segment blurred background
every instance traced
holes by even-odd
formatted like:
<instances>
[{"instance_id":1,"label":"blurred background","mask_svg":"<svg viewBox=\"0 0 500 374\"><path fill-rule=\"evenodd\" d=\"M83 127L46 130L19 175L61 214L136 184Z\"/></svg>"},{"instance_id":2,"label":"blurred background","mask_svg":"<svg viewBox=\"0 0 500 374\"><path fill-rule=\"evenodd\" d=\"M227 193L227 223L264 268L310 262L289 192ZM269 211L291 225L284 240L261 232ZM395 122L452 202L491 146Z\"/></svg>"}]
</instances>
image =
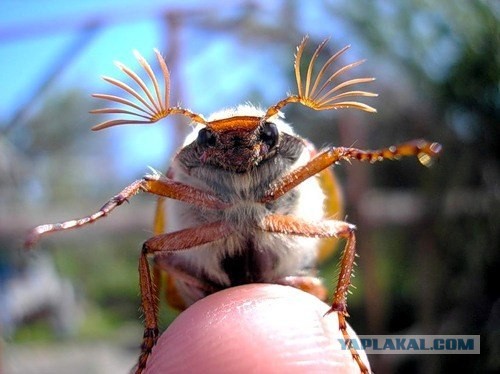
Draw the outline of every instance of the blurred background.
<instances>
[{"instance_id":1,"label":"blurred background","mask_svg":"<svg viewBox=\"0 0 500 374\"><path fill-rule=\"evenodd\" d=\"M286 109L286 116L298 133L312 140L317 146L336 145L377 148L420 137L443 143L443 156L428 169L413 159L375 164L344 164L336 167L344 192L347 219L358 226L359 264L349 302L352 325L359 334L481 334L481 355L372 355L372 369L377 373L493 372L500 369L500 171L499 167L500 141L500 3L496 1L436 1L418 0L396 1L186 1L182 2L117 0L76 2L7 0L0 2L0 294L0 373L90 373L127 372L136 361L142 331L138 291L137 261L141 243L151 235L155 198L142 195L92 227L45 238L34 253L21 251L24 235L32 226L91 214L123 187L148 171L147 165L163 171L189 128L173 117L152 126L120 127L94 133L89 128L101 120L87 112L102 105L90 93L116 93L100 79L101 74L125 79L112 62L116 59L139 71L131 51L136 48L151 62L155 46L163 53L171 70L173 102L203 114L249 101L266 108L295 90L293 63L295 48L305 34L310 36L308 55L322 39L330 37L327 56L347 44L353 45L339 65L364 58L368 61L351 74L378 78L369 88L380 96L365 102L379 109L376 115L346 110L318 113L296 105ZM337 257L324 264L321 276L331 285ZM176 313L164 307L161 326L165 327Z\"/></svg>"}]
</instances>

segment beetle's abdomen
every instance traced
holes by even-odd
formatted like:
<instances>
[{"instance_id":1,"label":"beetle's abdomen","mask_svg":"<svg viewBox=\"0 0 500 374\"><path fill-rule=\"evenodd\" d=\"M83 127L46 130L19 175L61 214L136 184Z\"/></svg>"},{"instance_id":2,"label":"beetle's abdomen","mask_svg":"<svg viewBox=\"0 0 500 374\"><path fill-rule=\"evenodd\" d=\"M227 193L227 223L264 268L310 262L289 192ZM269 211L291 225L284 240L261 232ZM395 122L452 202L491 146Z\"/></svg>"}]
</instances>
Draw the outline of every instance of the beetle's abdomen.
<instances>
[{"instance_id":1,"label":"beetle's abdomen","mask_svg":"<svg viewBox=\"0 0 500 374\"><path fill-rule=\"evenodd\" d=\"M259 249L252 237L248 239L244 245L243 250L225 257L221 260L221 268L226 274L231 286L235 286L252 283L267 282L272 281L268 279L268 274L272 274L278 260L272 251Z\"/></svg>"}]
</instances>

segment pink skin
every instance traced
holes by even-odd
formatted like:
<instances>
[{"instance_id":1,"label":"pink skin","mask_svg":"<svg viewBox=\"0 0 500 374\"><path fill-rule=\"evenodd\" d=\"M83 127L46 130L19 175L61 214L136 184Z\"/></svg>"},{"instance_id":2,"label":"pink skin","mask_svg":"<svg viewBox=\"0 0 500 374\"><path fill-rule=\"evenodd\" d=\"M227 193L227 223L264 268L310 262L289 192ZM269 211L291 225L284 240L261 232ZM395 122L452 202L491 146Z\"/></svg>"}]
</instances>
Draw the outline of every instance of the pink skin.
<instances>
[{"instance_id":1,"label":"pink skin","mask_svg":"<svg viewBox=\"0 0 500 374\"><path fill-rule=\"evenodd\" d=\"M341 349L342 335L338 329L338 321L336 312L323 316L330 307L313 296L291 287L265 284L252 284L227 289L202 299L182 313L159 339L148 361L145 373L312 373L326 372L345 373L359 373L358 365L354 362L349 350ZM368 361L364 351L360 351L363 360L368 366ZM348 330L352 338L357 337L349 325Z\"/></svg>"}]
</instances>

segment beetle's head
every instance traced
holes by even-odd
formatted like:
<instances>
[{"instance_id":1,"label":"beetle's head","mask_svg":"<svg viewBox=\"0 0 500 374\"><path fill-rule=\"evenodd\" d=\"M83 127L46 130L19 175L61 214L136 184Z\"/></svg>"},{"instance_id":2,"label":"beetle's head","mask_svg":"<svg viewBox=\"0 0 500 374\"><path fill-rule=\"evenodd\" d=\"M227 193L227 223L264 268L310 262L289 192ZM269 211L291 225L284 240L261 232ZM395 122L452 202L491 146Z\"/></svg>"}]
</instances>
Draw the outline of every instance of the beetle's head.
<instances>
[{"instance_id":1,"label":"beetle's head","mask_svg":"<svg viewBox=\"0 0 500 374\"><path fill-rule=\"evenodd\" d=\"M246 172L257 166L262 162L272 157L276 152L279 146L280 136L278 128L276 124L268 120L264 120L260 117L248 116L234 116L209 122L208 126L203 127L198 131L196 139L193 146L201 164L209 165L215 167L238 173Z\"/></svg>"},{"instance_id":2,"label":"beetle's head","mask_svg":"<svg viewBox=\"0 0 500 374\"><path fill-rule=\"evenodd\" d=\"M204 124L197 124L186 139L178 156L187 168L206 166L217 168L237 173L244 173L258 166L262 163L273 158L289 136L293 136L295 131L282 118L281 112L269 118L265 117L266 112L251 105L247 104L236 107L219 111L211 115Z\"/></svg>"}]
</instances>

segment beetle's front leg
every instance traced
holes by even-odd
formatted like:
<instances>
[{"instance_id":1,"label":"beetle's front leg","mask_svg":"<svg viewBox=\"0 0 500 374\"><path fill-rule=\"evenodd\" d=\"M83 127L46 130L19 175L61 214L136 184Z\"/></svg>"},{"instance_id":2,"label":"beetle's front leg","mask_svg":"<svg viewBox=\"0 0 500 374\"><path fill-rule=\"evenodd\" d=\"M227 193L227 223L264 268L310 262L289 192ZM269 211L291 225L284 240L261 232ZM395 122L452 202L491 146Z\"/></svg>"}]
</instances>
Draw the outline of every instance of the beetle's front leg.
<instances>
[{"instance_id":1,"label":"beetle's front leg","mask_svg":"<svg viewBox=\"0 0 500 374\"><path fill-rule=\"evenodd\" d=\"M44 235L60 231L78 228L92 223L105 216L117 207L145 188L145 180L137 180L123 189L120 193L114 196L103 205L97 212L82 218L65 221L60 223L46 224L40 225L31 230L27 236L25 242L25 247L28 248L33 247L40 239Z\"/></svg>"},{"instance_id":2,"label":"beetle's front leg","mask_svg":"<svg viewBox=\"0 0 500 374\"><path fill-rule=\"evenodd\" d=\"M40 239L44 235L60 231L79 228L95 222L99 219L105 217L117 207L121 205L125 202L141 191L182 201L210 209L223 209L228 207L229 205L221 200L216 196L212 194L172 180L156 173L151 175L147 175L142 179L135 181L109 200L96 212L82 218L65 221L60 223L44 224L36 227L30 231L25 241L25 247L29 248L35 245Z\"/></svg>"},{"instance_id":3,"label":"beetle's front leg","mask_svg":"<svg viewBox=\"0 0 500 374\"><path fill-rule=\"evenodd\" d=\"M431 164L432 157L437 156L441 150L441 145L438 143L431 143L424 140L416 140L398 145L376 150L363 150L354 148L338 147L333 147L325 150L319 153L306 164L285 175L267 190L260 202L265 203L276 200L305 180L336 163L340 161L348 161L353 160L373 162L377 162L385 160L392 160L410 156L418 157L419 161L425 165Z\"/></svg>"}]
</instances>

